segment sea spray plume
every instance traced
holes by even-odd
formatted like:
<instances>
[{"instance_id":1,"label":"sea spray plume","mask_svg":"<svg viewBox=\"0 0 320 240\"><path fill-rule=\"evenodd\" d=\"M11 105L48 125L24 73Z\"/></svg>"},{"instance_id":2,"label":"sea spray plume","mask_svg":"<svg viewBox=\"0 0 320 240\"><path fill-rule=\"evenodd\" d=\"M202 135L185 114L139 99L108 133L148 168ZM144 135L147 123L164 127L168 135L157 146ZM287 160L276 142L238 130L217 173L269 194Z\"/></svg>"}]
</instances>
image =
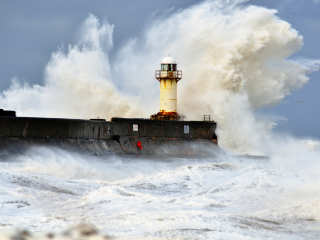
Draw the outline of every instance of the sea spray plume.
<instances>
[{"instance_id":1,"label":"sea spray plume","mask_svg":"<svg viewBox=\"0 0 320 240\"><path fill-rule=\"evenodd\" d=\"M308 81L306 74L312 71L317 63L306 59L304 63L286 59L302 47L302 37L286 22L275 16L276 11L261 7L251 6L244 7L240 4L244 1L207 1L200 4L174 14L169 17L155 20L147 30L142 40L134 39L124 48L117 62L121 63L127 61L132 63L130 73L134 72L142 62L154 62L154 56L166 56L169 52L177 60L179 69L183 69L183 79L178 85L178 111L190 119L200 120L204 114L211 114L212 118L218 123L219 146L241 153L262 154L266 152L265 143L271 139L270 130L275 124L266 119L258 118L254 113L255 109L278 104L293 90L300 88ZM139 78L141 84L149 85L152 79L147 78L143 79Z\"/></svg>"},{"instance_id":2,"label":"sea spray plume","mask_svg":"<svg viewBox=\"0 0 320 240\"><path fill-rule=\"evenodd\" d=\"M67 53L60 50L54 54L46 69L45 86L23 87L12 86L1 99L4 108L17 110L18 115L66 117L102 117L109 118L113 116L132 117L146 117L158 111L159 85L154 78L154 70L158 69L161 59L169 53L177 60L179 69L183 69L183 79L178 85L178 111L190 119L201 119L204 114L210 114L218 124L219 146L240 153L262 154L266 152L265 142L271 141L270 130L275 124L254 114L255 109L277 104L293 90L302 87L308 80L306 74L315 68L319 61L300 61L286 60L290 55L299 50L302 45L302 38L289 24L275 16L276 11L256 6L241 6L242 1L207 1L184 10L155 19L147 26L140 38L131 39L117 53L116 59L109 68L107 51L112 45L112 26L105 24L101 26L96 18L90 15L83 27L83 35L77 46L70 46ZM139 99L148 99L139 105L140 111L134 106L131 96L139 96ZM121 95L115 88L115 83L125 96Z\"/></svg>"},{"instance_id":3,"label":"sea spray plume","mask_svg":"<svg viewBox=\"0 0 320 240\"><path fill-rule=\"evenodd\" d=\"M271 140L270 130L274 124L264 119L259 119L254 114L254 109L279 103L292 90L302 87L309 79L304 75L310 71L309 67L285 59L298 50L302 44L302 37L287 23L274 16L275 11L253 6L245 8L227 6L222 11L216 12L216 8L209 8L203 9L203 14L195 21L188 23L191 29L204 25L205 29L197 28L198 34L202 38L193 38L194 43L189 45L201 50L197 62L203 66L196 66L192 76L185 79L189 82L180 87L183 100L181 108L183 112L192 113L194 118L202 114L209 112L218 123L219 145L241 153L262 154L266 152L265 143ZM197 23L192 26L193 22Z\"/></svg>"},{"instance_id":4,"label":"sea spray plume","mask_svg":"<svg viewBox=\"0 0 320 240\"><path fill-rule=\"evenodd\" d=\"M110 70L108 56L108 51L112 46L112 37L113 27L107 23L101 25L96 17L90 14L81 29L81 37L77 45L68 47L67 53L64 52L62 47L56 52L52 54L52 57L45 70L45 86L36 85L31 87L27 85L21 86L17 84L12 85L10 89L4 92L1 101L4 108L12 109L16 110L19 116L65 117L72 118L95 118L97 117L109 119L114 116L125 117L131 117L139 115L140 111L131 103L129 99L121 95L114 86Z\"/></svg>"}]
</instances>

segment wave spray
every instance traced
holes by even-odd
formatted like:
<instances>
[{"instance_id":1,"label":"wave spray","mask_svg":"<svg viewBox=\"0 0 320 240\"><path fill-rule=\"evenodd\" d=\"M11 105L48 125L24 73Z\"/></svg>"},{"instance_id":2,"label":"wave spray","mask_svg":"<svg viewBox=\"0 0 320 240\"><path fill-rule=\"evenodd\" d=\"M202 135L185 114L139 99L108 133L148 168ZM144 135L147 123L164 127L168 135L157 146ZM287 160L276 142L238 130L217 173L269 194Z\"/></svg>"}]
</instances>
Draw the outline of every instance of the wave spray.
<instances>
[{"instance_id":1,"label":"wave spray","mask_svg":"<svg viewBox=\"0 0 320 240\"><path fill-rule=\"evenodd\" d=\"M158 83L154 78L154 72L159 66L161 59L169 53L174 56L183 72L184 77L178 88L178 112L186 116L188 120L200 120L204 114L210 114L218 124L218 134L220 147L240 153L264 154L268 151L264 144L272 138L270 131L275 124L266 118L256 116L254 110L278 104L293 90L300 88L309 80L306 74L317 69L319 61L308 60L300 61L288 60L290 56L301 48L304 39L289 24L276 16L276 11L261 7L240 5L245 1L206 1L184 10L153 19L139 38L129 39L126 44L116 50L114 61L110 62L108 56L113 44L112 40L113 26L106 22L100 23L96 17L90 14L81 28L81 37L76 45L66 48L61 47L52 56L46 67L43 85L28 86L19 84L15 79L10 89L4 91L0 99L4 108L16 110L19 116L30 116L84 118L100 117L108 120L112 117L148 117L158 109L159 89Z\"/></svg>"}]
</instances>

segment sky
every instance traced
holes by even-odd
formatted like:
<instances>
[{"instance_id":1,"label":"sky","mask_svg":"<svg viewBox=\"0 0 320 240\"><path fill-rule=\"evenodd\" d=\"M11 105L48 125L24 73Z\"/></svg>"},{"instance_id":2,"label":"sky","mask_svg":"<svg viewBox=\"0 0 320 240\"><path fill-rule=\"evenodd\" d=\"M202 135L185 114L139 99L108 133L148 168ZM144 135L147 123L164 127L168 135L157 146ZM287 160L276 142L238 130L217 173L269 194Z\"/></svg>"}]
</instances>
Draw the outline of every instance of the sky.
<instances>
[{"instance_id":1,"label":"sky","mask_svg":"<svg viewBox=\"0 0 320 240\"><path fill-rule=\"evenodd\" d=\"M21 0L0 0L0 93L10 88L12 79L17 78L32 85L43 83L45 69L52 56L62 44L66 46L77 43L79 38L79 28L91 13L101 21L106 20L114 26L113 35L113 47L109 53L109 59L111 63L116 56L116 52L131 39L142 35L150 22L156 16L170 15L203 1L193 0L163 0L159 1L141 0L110 0L106 1L96 0L87 1L79 0L62 1L36 0L25 1ZM308 75L310 81L302 88L294 91L277 106L257 110L257 114L267 114L273 117L277 123L276 131L288 132L296 137L309 137L320 139L320 129L319 125L320 115L320 96L318 92L320 88L320 72L316 71ZM289 58L298 59L320 59L320 49L319 45L320 33L320 0L253 0L243 3L243 5L255 5L277 10L277 16L285 21L289 22L292 26L303 38L303 48Z\"/></svg>"}]
</instances>

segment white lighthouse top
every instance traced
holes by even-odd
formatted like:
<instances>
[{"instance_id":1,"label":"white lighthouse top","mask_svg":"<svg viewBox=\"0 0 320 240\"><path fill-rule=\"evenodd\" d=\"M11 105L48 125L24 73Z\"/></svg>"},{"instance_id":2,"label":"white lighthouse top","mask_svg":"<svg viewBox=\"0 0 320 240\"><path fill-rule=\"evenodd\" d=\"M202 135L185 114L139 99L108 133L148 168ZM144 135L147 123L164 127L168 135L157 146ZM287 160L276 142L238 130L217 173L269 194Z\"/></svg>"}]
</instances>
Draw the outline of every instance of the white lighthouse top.
<instances>
[{"instance_id":1,"label":"white lighthouse top","mask_svg":"<svg viewBox=\"0 0 320 240\"><path fill-rule=\"evenodd\" d=\"M175 62L174 58L170 57L165 57L162 61L161 63L164 64L176 64L176 60Z\"/></svg>"}]
</instances>

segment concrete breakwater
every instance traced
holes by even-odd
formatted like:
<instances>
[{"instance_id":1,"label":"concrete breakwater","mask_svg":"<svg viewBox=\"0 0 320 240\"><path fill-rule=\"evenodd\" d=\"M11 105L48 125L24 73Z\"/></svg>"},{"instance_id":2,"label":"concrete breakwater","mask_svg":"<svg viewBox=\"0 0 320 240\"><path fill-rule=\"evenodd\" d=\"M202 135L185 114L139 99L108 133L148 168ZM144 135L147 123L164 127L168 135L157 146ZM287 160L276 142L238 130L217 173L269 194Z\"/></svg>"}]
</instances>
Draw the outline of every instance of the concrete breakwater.
<instances>
[{"instance_id":1,"label":"concrete breakwater","mask_svg":"<svg viewBox=\"0 0 320 240\"><path fill-rule=\"evenodd\" d=\"M217 137L215 133L216 126L216 122L194 121L162 121L143 119L135 119L113 118L109 122L102 119L81 120L74 119L39 118L23 117L0 117L0 149L2 152L15 153L20 153L35 145L55 146L67 150L73 150L79 152L97 154L172 154L203 154L207 148L215 148L217 141Z\"/></svg>"}]
</instances>

